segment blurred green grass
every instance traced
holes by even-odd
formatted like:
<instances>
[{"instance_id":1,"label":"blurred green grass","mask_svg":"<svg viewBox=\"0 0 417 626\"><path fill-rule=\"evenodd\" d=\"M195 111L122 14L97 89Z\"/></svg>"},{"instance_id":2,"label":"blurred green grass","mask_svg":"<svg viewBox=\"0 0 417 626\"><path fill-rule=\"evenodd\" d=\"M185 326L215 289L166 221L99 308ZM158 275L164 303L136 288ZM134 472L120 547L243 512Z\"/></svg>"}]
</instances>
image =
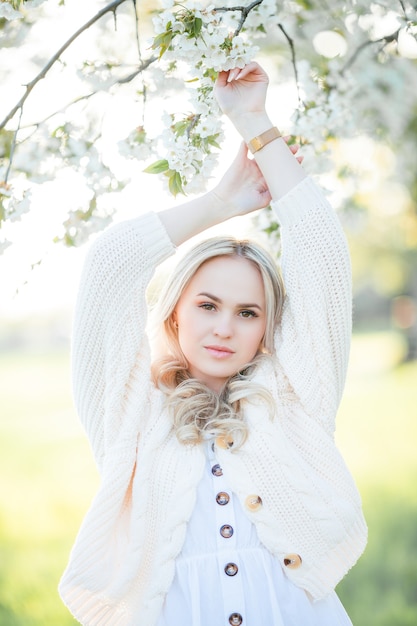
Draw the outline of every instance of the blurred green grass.
<instances>
[{"instance_id":1,"label":"blurred green grass","mask_svg":"<svg viewBox=\"0 0 417 626\"><path fill-rule=\"evenodd\" d=\"M69 357L67 353L9 353L0 356L1 405L0 424L0 490L2 502L0 516L0 626L72 626L76 624L60 601L56 588L80 523L98 484L97 475L86 440L73 410L70 391ZM417 465L417 363L398 365L403 352L401 337L388 333L355 335L346 389L338 419L337 440L361 490L370 533L368 548L357 565L339 586L338 592L355 626L415 626L417 622Z\"/></svg>"},{"instance_id":2,"label":"blurred green grass","mask_svg":"<svg viewBox=\"0 0 417 626\"><path fill-rule=\"evenodd\" d=\"M97 476L85 438L72 407L70 387L69 359L67 353L37 354L4 354L0 357L1 405L0 432L0 490L2 503L0 515L0 626L69 626L77 623L70 615L59 599L56 588L74 538L97 484Z\"/></svg>"},{"instance_id":3,"label":"blurred green grass","mask_svg":"<svg viewBox=\"0 0 417 626\"><path fill-rule=\"evenodd\" d=\"M337 440L361 490L369 531L369 541L365 553L356 566L338 587L338 592L355 626L417 626L417 362L399 364L406 349L399 335L386 333L362 334L354 337L346 390L338 418Z\"/></svg>"}]
</instances>

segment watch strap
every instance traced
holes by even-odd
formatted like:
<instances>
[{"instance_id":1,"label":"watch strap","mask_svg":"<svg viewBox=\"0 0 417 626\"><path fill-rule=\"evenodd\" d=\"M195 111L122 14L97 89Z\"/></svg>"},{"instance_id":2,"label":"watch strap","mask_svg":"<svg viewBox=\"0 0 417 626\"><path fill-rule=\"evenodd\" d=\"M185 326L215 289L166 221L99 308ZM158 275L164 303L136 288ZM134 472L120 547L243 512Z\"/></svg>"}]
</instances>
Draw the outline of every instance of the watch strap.
<instances>
[{"instance_id":1,"label":"watch strap","mask_svg":"<svg viewBox=\"0 0 417 626\"><path fill-rule=\"evenodd\" d=\"M248 147L252 154L254 154L261 149L274 140L282 136L277 127L273 127L255 137L248 142Z\"/></svg>"}]
</instances>

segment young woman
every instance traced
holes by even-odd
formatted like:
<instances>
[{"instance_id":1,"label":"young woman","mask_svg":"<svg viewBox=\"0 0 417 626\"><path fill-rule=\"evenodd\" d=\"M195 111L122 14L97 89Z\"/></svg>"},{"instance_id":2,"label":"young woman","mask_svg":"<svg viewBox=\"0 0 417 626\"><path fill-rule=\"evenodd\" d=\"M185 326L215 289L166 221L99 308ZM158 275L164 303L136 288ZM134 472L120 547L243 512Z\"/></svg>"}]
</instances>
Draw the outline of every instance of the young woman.
<instances>
[{"instance_id":1,"label":"young woman","mask_svg":"<svg viewBox=\"0 0 417 626\"><path fill-rule=\"evenodd\" d=\"M346 244L338 221L320 190L304 172L294 149L290 150L264 111L268 77L259 65L252 62L243 69L220 73L216 86L217 100L255 155L251 160L243 144L233 164L214 190L189 203L113 226L97 240L86 261L75 318L73 354L76 407L88 434L101 476L101 487L82 526L60 586L60 594L76 618L86 626L260 626L346 626L351 623L333 589L359 557L367 539L359 495L333 440L334 422L343 389L349 349L351 318L350 267ZM270 256L256 244L222 237L202 242L184 257L166 284L154 314L158 340L152 356L146 328L147 310L144 293L157 265L172 254L176 246L216 223L263 208L271 201L281 225L283 281Z\"/></svg>"}]
</instances>

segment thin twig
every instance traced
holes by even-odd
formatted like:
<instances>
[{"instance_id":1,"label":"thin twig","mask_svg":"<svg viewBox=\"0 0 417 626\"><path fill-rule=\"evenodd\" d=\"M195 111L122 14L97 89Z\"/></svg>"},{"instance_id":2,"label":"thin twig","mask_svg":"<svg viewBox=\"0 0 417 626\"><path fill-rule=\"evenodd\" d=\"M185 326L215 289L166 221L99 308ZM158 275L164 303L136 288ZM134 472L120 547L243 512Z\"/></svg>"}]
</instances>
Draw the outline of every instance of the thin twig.
<instances>
[{"instance_id":1,"label":"thin twig","mask_svg":"<svg viewBox=\"0 0 417 626\"><path fill-rule=\"evenodd\" d=\"M139 20L137 8L137 0L132 0L134 9L135 19L135 38L136 42L139 61L141 63L142 63L142 59L140 43L139 24Z\"/></svg>"},{"instance_id":2,"label":"thin twig","mask_svg":"<svg viewBox=\"0 0 417 626\"><path fill-rule=\"evenodd\" d=\"M233 35L233 36L237 36L241 31L246 20L249 14L253 9L262 4L264 0L254 0L246 7L241 5L232 7L221 7L213 9L216 12L231 12L240 11L241 15L238 25Z\"/></svg>"},{"instance_id":3,"label":"thin twig","mask_svg":"<svg viewBox=\"0 0 417 626\"><path fill-rule=\"evenodd\" d=\"M401 0L399 0L400 5L403 11L404 17L405 20L407 24L407 28L406 29L408 34L412 36L417 40L417 36L416 34L410 26L414 26L412 19L408 16L406 8L404 2ZM417 9L417 5L416 4L415 9L416 10Z\"/></svg>"},{"instance_id":4,"label":"thin twig","mask_svg":"<svg viewBox=\"0 0 417 626\"><path fill-rule=\"evenodd\" d=\"M140 66L135 70L126 76L122 78L118 79L112 83L111 87L117 84L126 84L130 82L138 75L144 71L153 63L158 60L158 56L150 56L146 61L142 61Z\"/></svg>"},{"instance_id":5,"label":"thin twig","mask_svg":"<svg viewBox=\"0 0 417 626\"><path fill-rule=\"evenodd\" d=\"M58 114L69 109L70 107L90 98L102 92L104 88L102 89L97 89L87 94L81 95L39 121L30 123L20 127L22 129L27 129L33 127L37 128ZM106 90L110 89L116 85L121 84L127 84L132 80L140 73L147 69L151 64L157 60L157 56L153 56L142 62L142 65L133 72L112 82L111 84L106 86Z\"/></svg>"},{"instance_id":6,"label":"thin twig","mask_svg":"<svg viewBox=\"0 0 417 626\"><path fill-rule=\"evenodd\" d=\"M299 107L303 106L303 102L301 97L299 81L297 66L296 59L296 55L294 43L294 40L290 37L282 23L278 23L279 28L287 40L290 48L291 54L291 58L294 74L296 84L298 103Z\"/></svg>"},{"instance_id":7,"label":"thin twig","mask_svg":"<svg viewBox=\"0 0 417 626\"><path fill-rule=\"evenodd\" d=\"M140 40L139 15L137 5L137 0L132 0L134 8L135 22L135 34L137 49L138 56L140 67L143 63ZM141 80L142 88L142 126L145 126L145 113L147 98L147 90L145 81L142 76L142 82Z\"/></svg>"},{"instance_id":8,"label":"thin twig","mask_svg":"<svg viewBox=\"0 0 417 626\"><path fill-rule=\"evenodd\" d=\"M116 9L127 0L114 0L102 9L90 19L71 36L50 59L43 69L39 73L35 78L26 85L26 90L21 98L6 116L0 125L0 130L6 125L8 121L12 119L18 110L22 110L24 104L29 95L36 84L43 79L51 68L58 60L63 53L80 35L107 13L111 12L115 13Z\"/></svg>"},{"instance_id":9,"label":"thin twig","mask_svg":"<svg viewBox=\"0 0 417 626\"><path fill-rule=\"evenodd\" d=\"M405 6L403 1L401 0L399 0L399 3L403 11L405 19L408 21L408 18Z\"/></svg>"},{"instance_id":10,"label":"thin twig","mask_svg":"<svg viewBox=\"0 0 417 626\"><path fill-rule=\"evenodd\" d=\"M372 45L380 43L384 43L382 49L388 44L394 41L398 41L398 35L401 29L400 28L392 34L381 38L376 40L370 40L366 41L359 46L354 53L341 70L340 73L343 76L346 71L354 64L361 53L364 49Z\"/></svg>"},{"instance_id":11,"label":"thin twig","mask_svg":"<svg viewBox=\"0 0 417 626\"><path fill-rule=\"evenodd\" d=\"M14 132L13 138L10 149L9 161L7 169L5 175L4 179L4 183L7 183L8 179L11 169L13 159L15 150L17 143L17 136L19 131L21 127L21 124L23 112L23 108L21 108L17 127Z\"/></svg>"}]
</instances>

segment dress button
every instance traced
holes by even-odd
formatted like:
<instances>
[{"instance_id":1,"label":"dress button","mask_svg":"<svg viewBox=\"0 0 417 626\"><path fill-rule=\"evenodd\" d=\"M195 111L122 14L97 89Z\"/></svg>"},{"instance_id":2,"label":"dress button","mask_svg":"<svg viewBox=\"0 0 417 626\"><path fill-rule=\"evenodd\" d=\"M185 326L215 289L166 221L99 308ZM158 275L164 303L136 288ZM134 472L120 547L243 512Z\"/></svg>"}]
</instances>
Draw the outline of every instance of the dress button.
<instances>
[{"instance_id":1,"label":"dress button","mask_svg":"<svg viewBox=\"0 0 417 626\"><path fill-rule=\"evenodd\" d=\"M230 576L234 576L237 574L238 570L238 566L234 563L227 563L224 569L226 575Z\"/></svg>"},{"instance_id":2,"label":"dress button","mask_svg":"<svg viewBox=\"0 0 417 626\"><path fill-rule=\"evenodd\" d=\"M219 464L215 464L212 468L211 471L214 476L218 477L223 475L222 469L220 465Z\"/></svg>"},{"instance_id":3,"label":"dress button","mask_svg":"<svg viewBox=\"0 0 417 626\"><path fill-rule=\"evenodd\" d=\"M232 626L239 626L243 623L243 619L240 613L234 613L229 616L229 624Z\"/></svg>"},{"instance_id":4,"label":"dress button","mask_svg":"<svg viewBox=\"0 0 417 626\"><path fill-rule=\"evenodd\" d=\"M231 538L234 532L232 525L224 525L220 528L220 532L221 536L225 538Z\"/></svg>"},{"instance_id":5,"label":"dress button","mask_svg":"<svg viewBox=\"0 0 417 626\"><path fill-rule=\"evenodd\" d=\"M223 435L225 436L220 436L216 438L216 446L220 448L225 450L230 449L233 445L233 440L231 436L232 435Z\"/></svg>"},{"instance_id":6,"label":"dress button","mask_svg":"<svg viewBox=\"0 0 417 626\"><path fill-rule=\"evenodd\" d=\"M228 493L224 492L219 492L216 497L216 501L219 505L223 506L225 505L229 502L230 498Z\"/></svg>"},{"instance_id":7,"label":"dress button","mask_svg":"<svg viewBox=\"0 0 417 626\"><path fill-rule=\"evenodd\" d=\"M250 511L254 512L259 510L262 506L262 499L257 495L249 495L245 500L245 505Z\"/></svg>"},{"instance_id":8,"label":"dress button","mask_svg":"<svg viewBox=\"0 0 417 626\"><path fill-rule=\"evenodd\" d=\"M300 567L302 563L302 560L300 556L296 554L289 554L284 557L284 564L287 568L292 569L296 569Z\"/></svg>"}]
</instances>

